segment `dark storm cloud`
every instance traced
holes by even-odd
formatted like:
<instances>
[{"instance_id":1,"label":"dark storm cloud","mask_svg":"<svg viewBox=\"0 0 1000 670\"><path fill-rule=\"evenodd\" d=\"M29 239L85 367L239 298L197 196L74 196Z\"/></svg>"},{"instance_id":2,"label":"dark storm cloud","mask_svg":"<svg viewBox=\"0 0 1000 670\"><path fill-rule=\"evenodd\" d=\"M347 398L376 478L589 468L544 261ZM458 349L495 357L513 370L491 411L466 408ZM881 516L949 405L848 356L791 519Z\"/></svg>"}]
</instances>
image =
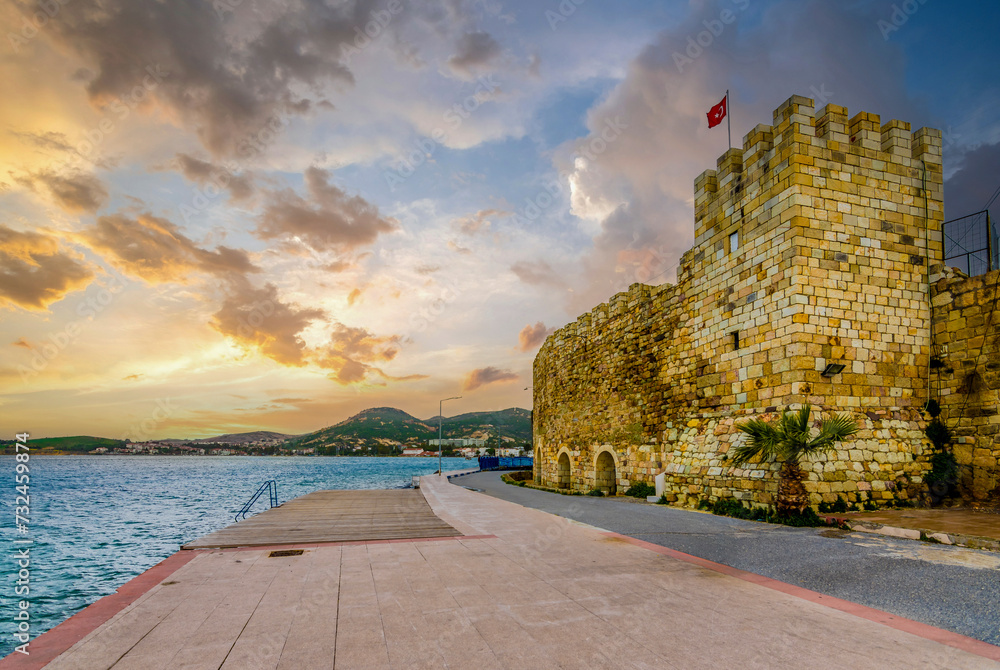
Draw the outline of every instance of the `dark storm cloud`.
<instances>
[{"instance_id":1,"label":"dark storm cloud","mask_svg":"<svg viewBox=\"0 0 1000 670\"><path fill-rule=\"evenodd\" d=\"M945 219L949 220L982 211L1000 185L1000 143L982 146L969 150L962 156L959 169L945 181ZM991 210L996 212L999 199L993 203Z\"/></svg>"},{"instance_id":2,"label":"dark storm cloud","mask_svg":"<svg viewBox=\"0 0 1000 670\"><path fill-rule=\"evenodd\" d=\"M632 283L668 271L653 283L674 280L670 268L693 241L692 181L704 169L715 169L717 156L725 150L726 130L707 130L705 113L730 89L732 93L731 115L734 146L741 146L742 135L759 123L770 124L774 108L795 93L815 99L817 109L830 102L847 107L852 116L861 110L880 114L883 122L896 118L911 122L914 129L936 121L906 93L906 63L900 45L884 40L876 24L880 9L863 3L846 8L817 0L778 0L764 5L747 0L691 2L688 18L657 36L630 65L625 79L587 114L588 136L562 146L556 166L571 174L573 212L601 225L592 249L582 263L589 286L571 294L571 311L586 309ZM726 24L719 19L728 10Z\"/></svg>"},{"instance_id":3,"label":"dark storm cloud","mask_svg":"<svg viewBox=\"0 0 1000 670\"><path fill-rule=\"evenodd\" d=\"M234 155L242 139L258 131L269 119L282 114L303 114L312 106L309 94L321 99L320 88L330 82L348 86L355 80L348 67L349 51L359 39L358 33L385 4L371 0L357 0L332 4L317 2L290 3L257 8L247 3L206 2L201 0L77 0L63 4L44 34L81 60L86 78L86 89L93 104L103 106L140 88L153 67L158 74L156 87L148 96L196 131L205 147L215 156ZM36 3L25 7L28 14L45 9ZM392 20L380 30L393 31L396 26Z\"/></svg>"}]
</instances>

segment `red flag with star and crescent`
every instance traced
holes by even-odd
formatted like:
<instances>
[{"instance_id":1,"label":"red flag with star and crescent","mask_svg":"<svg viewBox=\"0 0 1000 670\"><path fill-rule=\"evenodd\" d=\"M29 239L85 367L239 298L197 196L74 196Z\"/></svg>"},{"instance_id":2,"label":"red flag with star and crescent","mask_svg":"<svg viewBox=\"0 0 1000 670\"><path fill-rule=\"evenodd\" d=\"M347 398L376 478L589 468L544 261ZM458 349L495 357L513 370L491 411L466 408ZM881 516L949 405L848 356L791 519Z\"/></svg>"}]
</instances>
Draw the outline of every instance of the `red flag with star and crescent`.
<instances>
[{"instance_id":1,"label":"red flag with star and crescent","mask_svg":"<svg viewBox=\"0 0 1000 670\"><path fill-rule=\"evenodd\" d=\"M726 116L727 112L728 94L717 105L713 106L707 114L709 128L712 128L720 124Z\"/></svg>"}]
</instances>

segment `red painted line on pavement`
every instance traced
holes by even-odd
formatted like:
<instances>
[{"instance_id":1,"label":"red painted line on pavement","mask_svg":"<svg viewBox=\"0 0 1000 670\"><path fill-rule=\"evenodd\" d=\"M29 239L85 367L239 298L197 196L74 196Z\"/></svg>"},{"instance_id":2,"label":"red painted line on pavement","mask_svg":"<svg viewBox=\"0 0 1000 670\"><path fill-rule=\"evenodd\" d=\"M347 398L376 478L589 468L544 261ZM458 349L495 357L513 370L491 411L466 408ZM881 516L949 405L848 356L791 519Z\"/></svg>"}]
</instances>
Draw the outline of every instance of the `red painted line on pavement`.
<instances>
[{"instance_id":1,"label":"red painted line on pavement","mask_svg":"<svg viewBox=\"0 0 1000 670\"><path fill-rule=\"evenodd\" d=\"M742 570L638 539L605 530L602 534L692 564L834 609L983 657L1000 662L1000 647L953 632L862 605L813 591L754 573Z\"/></svg>"},{"instance_id":2,"label":"red painted line on pavement","mask_svg":"<svg viewBox=\"0 0 1000 670\"><path fill-rule=\"evenodd\" d=\"M198 555L197 551L179 551L118 588L116 592L100 599L45 633L30 641L28 647L29 654L25 655L15 651L0 661L0 670L34 670L43 667L114 616Z\"/></svg>"}]
</instances>

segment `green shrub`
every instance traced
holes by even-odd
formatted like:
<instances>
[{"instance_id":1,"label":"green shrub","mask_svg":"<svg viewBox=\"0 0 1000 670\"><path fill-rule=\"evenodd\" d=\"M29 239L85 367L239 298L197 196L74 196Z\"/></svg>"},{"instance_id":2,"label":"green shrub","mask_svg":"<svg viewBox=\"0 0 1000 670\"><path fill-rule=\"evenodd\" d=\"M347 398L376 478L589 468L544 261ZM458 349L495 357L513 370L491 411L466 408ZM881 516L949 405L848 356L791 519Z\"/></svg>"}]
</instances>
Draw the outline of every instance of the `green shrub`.
<instances>
[{"instance_id":1,"label":"green shrub","mask_svg":"<svg viewBox=\"0 0 1000 670\"><path fill-rule=\"evenodd\" d=\"M779 514L772 508L746 506L734 498L725 498L717 501L709 507L713 514L735 518L779 524L798 527L808 527L825 525L811 508L807 507L803 513L793 513Z\"/></svg>"},{"instance_id":2,"label":"green shrub","mask_svg":"<svg viewBox=\"0 0 1000 670\"><path fill-rule=\"evenodd\" d=\"M821 503L817 506L820 513L843 513L848 511L848 503L842 496L838 495L837 500L831 503Z\"/></svg>"},{"instance_id":3,"label":"green shrub","mask_svg":"<svg viewBox=\"0 0 1000 670\"><path fill-rule=\"evenodd\" d=\"M665 494L662 494L660 498L657 502L656 504L665 505L669 504L669 502L667 499Z\"/></svg>"},{"instance_id":4,"label":"green shrub","mask_svg":"<svg viewBox=\"0 0 1000 670\"><path fill-rule=\"evenodd\" d=\"M604 496L604 492L599 489L594 488L596 489L589 490L586 495L596 497L602 497Z\"/></svg>"},{"instance_id":5,"label":"green shrub","mask_svg":"<svg viewBox=\"0 0 1000 670\"><path fill-rule=\"evenodd\" d=\"M655 487L643 482L632 484L627 491L626 489L625 495L638 498L645 498L649 496L655 495Z\"/></svg>"},{"instance_id":6,"label":"green shrub","mask_svg":"<svg viewBox=\"0 0 1000 670\"><path fill-rule=\"evenodd\" d=\"M928 484L933 484L938 482L951 483L957 479L958 473L958 464L953 454L949 451L942 450L933 454L931 458L931 471L926 475L925 480Z\"/></svg>"},{"instance_id":7,"label":"green shrub","mask_svg":"<svg viewBox=\"0 0 1000 670\"><path fill-rule=\"evenodd\" d=\"M938 418L934 418L925 429L925 434L937 450L943 450L951 440L950 432L946 425Z\"/></svg>"},{"instance_id":8,"label":"green shrub","mask_svg":"<svg viewBox=\"0 0 1000 670\"><path fill-rule=\"evenodd\" d=\"M820 526L825 524L811 507L806 507L804 511L800 514L776 515L770 519L771 522L796 527L811 527Z\"/></svg>"}]
</instances>

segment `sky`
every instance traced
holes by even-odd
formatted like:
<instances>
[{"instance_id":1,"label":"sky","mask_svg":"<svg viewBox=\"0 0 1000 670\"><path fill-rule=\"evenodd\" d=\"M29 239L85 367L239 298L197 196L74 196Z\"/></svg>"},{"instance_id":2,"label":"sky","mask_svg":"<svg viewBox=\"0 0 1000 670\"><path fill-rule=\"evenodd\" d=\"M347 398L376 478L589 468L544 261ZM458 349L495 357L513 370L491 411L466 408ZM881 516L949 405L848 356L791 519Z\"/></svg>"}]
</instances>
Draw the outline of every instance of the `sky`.
<instances>
[{"instance_id":1,"label":"sky","mask_svg":"<svg viewBox=\"0 0 1000 670\"><path fill-rule=\"evenodd\" d=\"M13 436L95 435L132 439L193 438L253 430L304 433L335 423L367 407L394 406L423 419L435 416L444 397L444 415L531 406L532 360L547 335L635 282L673 282L677 261L693 242L693 180L728 147L725 127L707 128L706 112L729 91L733 144L794 93L860 111L940 129L944 136L946 220L982 210L1000 183L1000 91L989 46L1000 27L1000 5L985 2L762 0L611 2L592 0L380 0L330 1L184 0L0 0L0 367L0 425Z\"/></svg>"}]
</instances>

